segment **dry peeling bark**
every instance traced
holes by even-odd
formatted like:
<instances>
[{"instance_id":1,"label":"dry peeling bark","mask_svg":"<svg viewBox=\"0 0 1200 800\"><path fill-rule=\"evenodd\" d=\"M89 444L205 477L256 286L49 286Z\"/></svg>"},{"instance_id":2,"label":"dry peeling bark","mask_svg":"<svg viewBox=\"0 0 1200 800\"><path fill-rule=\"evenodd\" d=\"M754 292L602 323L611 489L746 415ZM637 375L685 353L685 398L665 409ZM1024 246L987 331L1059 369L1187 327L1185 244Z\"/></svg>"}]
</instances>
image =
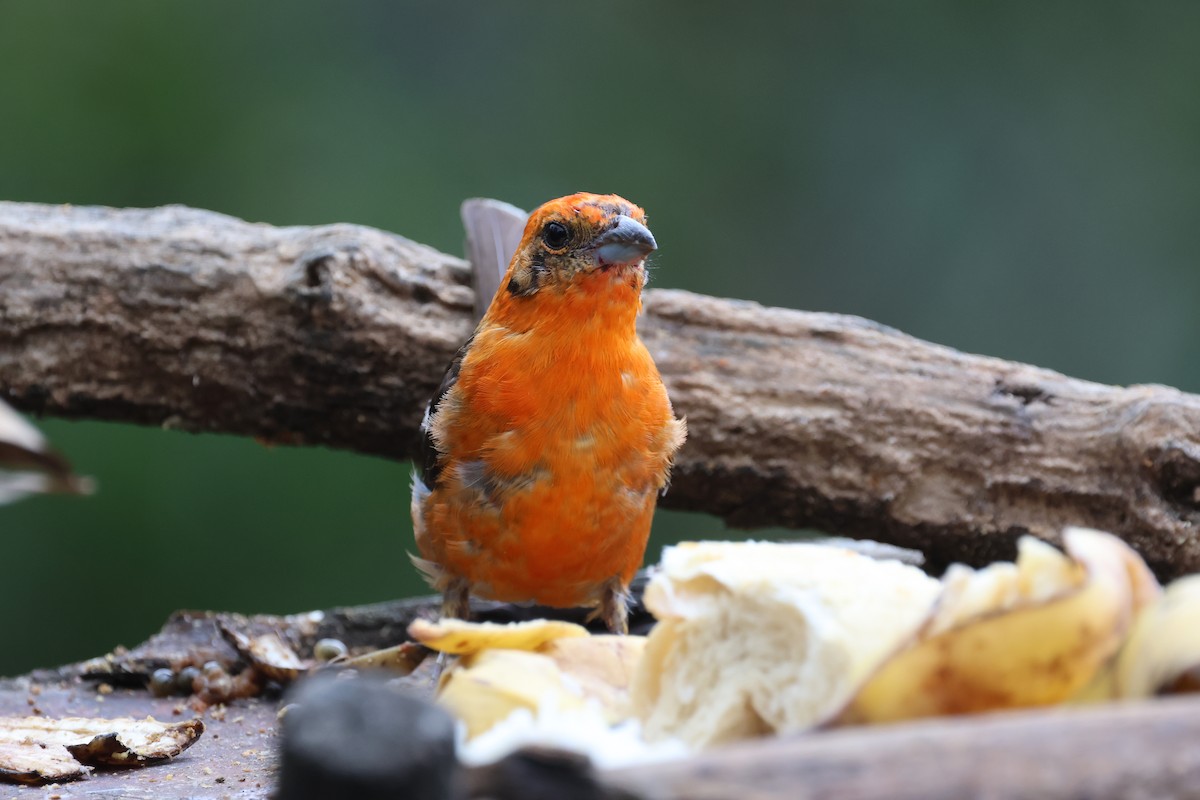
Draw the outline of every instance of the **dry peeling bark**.
<instances>
[{"instance_id":1,"label":"dry peeling bark","mask_svg":"<svg viewBox=\"0 0 1200 800\"><path fill-rule=\"evenodd\" d=\"M1012 555L1015 538L1028 531L1055 541L1062 525L1081 524L1111 530L1134 544L1162 577L1200 569L1200 398L1160 386L1112 387L1076 380L1050 371L932 345L860 318L768 308L752 303L663 290L648 292L641 329L690 432L663 506L714 513L736 526L805 526L922 549L935 569L953 559L977 563ZM470 325L469 271L464 262L392 234L354 225L277 228L181 207L123 210L0 203L0 390L18 408L49 414L251 435L274 442L325 445L395 458L411 457L423 408Z\"/></svg>"}]
</instances>

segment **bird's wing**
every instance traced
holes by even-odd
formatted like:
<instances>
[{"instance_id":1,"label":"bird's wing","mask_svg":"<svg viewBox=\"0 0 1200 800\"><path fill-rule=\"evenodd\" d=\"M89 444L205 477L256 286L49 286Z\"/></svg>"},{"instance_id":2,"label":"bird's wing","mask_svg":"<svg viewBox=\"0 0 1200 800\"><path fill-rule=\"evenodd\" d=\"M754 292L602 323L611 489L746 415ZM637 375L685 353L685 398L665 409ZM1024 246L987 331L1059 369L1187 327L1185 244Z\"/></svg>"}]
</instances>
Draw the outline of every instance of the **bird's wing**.
<instances>
[{"instance_id":1,"label":"bird's wing","mask_svg":"<svg viewBox=\"0 0 1200 800\"><path fill-rule=\"evenodd\" d=\"M487 198L474 198L463 201L461 215L466 234L466 254L471 264L475 278L476 300L476 322L482 317L499 287L502 278L523 234L528 214L511 204ZM435 488L444 465L444 454L438 450L432 431L433 421L443 400L456 384L461 364L472 342L470 338L455 355L435 395L428 406L422 423L419 459L417 463L418 477L429 491Z\"/></svg>"},{"instance_id":2,"label":"bird's wing","mask_svg":"<svg viewBox=\"0 0 1200 800\"><path fill-rule=\"evenodd\" d=\"M438 412L442 402L457 382L462 362L473 342L473 335L460 348L452 360L435 395L426 409L420 429L421 437L419 447L418 459L415 463L420 479L427 490L432 490L436 487L445 463L444 455L438 448L433 436L433 421Z\"/></svg>"},{"instance_id":3,"label":"bird's wing","mask_svg":"<svg viewBox=\"0 0 1200 800\"><path fill-rule=\"evenodd\" d=\"M471 264L475 278L476 300L476 321L482 317L499 287L502 278L520 242L529 214L508 203L488 198L473 198L464 201L461 207L461 217L466 233L466 255Z\"/></svg>"}]
</instances>

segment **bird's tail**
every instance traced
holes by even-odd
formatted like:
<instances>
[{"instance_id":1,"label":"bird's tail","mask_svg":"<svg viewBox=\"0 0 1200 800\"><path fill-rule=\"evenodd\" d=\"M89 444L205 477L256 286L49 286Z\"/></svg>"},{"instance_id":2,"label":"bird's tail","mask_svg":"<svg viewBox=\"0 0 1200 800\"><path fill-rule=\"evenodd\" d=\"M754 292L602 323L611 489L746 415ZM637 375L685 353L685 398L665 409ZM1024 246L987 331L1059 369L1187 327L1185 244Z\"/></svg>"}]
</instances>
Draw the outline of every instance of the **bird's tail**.
<instances>
[{"instance_id":1,"label":"bird's tail","mask_svg":"<svg viewBox=\"0 0 1200 800\"><path fill-rule=\"evenodd\" d=\"M528 218L528 213L506 202L485 198L472 198L462 202L461 217L466 233L465 252L474 273L476 294L475 315L476 321L481 318L498 290L500 283L519 244Z\"/></svg>"}]
</instances>

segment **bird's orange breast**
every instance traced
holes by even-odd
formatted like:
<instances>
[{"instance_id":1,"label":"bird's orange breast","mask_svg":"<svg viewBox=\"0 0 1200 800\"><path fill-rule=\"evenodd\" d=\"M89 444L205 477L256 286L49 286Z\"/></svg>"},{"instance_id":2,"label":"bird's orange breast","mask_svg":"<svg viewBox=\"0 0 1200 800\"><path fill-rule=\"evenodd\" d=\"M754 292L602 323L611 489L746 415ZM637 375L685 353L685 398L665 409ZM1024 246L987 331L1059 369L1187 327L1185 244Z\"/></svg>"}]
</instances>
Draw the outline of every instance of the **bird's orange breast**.
<instances>
[{"instance_id":1,"label":"bird's orange breast","mask_svg":"<svg viewBox=\"0 0 1200 800\"><path fill-rule=\"evenodd\" d=\"M438 483L422 508L424 536L417 543L423 557L468 580L474 594L509 601L531 601L558 606L590 605L608 581L627 583L641 563L657 497L682 434L652 359L633 329L642 277L618 271L597 273L561 294L509 306L500 297L478 330L433 429L440 449L450 455Z\"/></svg>"}]
</instances>

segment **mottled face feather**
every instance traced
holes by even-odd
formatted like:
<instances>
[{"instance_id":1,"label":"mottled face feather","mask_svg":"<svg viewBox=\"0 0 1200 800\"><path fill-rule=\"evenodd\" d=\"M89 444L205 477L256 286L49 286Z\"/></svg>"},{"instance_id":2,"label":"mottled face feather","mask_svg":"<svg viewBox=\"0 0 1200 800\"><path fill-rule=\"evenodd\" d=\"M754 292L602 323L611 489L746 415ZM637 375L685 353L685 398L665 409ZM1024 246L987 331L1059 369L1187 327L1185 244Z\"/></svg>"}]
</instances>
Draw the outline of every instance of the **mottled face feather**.
<instances>
[{"instance_id":1,"label":"mottled face feather","mask_svg":"<svg viewBox=\"0 0 1200 800\"><path fill-rule=\"evenodd\" d=\"M515 296L526 296L535 294L547 269L545 253L536 250L529 254L521 269L514 269L507 285L507 290ZM514 260L521 258L521 247L515 255Z\"/></svg>"},{"instance_id":2,"label":"mottled face feather","mask_svg":"<svg viewBox=\"0 0 1200 800\"><path fill-rule=\"evenodd\" d=\"M548 286L566 286L578 276L618 264L640 263L657 245L646 226L646 215L642 209L618 196L578 193L546 203L531 214L520 245L514 255L508 274L507 291L515 297L527 297Z\"/></svg>"}]
</instances>

